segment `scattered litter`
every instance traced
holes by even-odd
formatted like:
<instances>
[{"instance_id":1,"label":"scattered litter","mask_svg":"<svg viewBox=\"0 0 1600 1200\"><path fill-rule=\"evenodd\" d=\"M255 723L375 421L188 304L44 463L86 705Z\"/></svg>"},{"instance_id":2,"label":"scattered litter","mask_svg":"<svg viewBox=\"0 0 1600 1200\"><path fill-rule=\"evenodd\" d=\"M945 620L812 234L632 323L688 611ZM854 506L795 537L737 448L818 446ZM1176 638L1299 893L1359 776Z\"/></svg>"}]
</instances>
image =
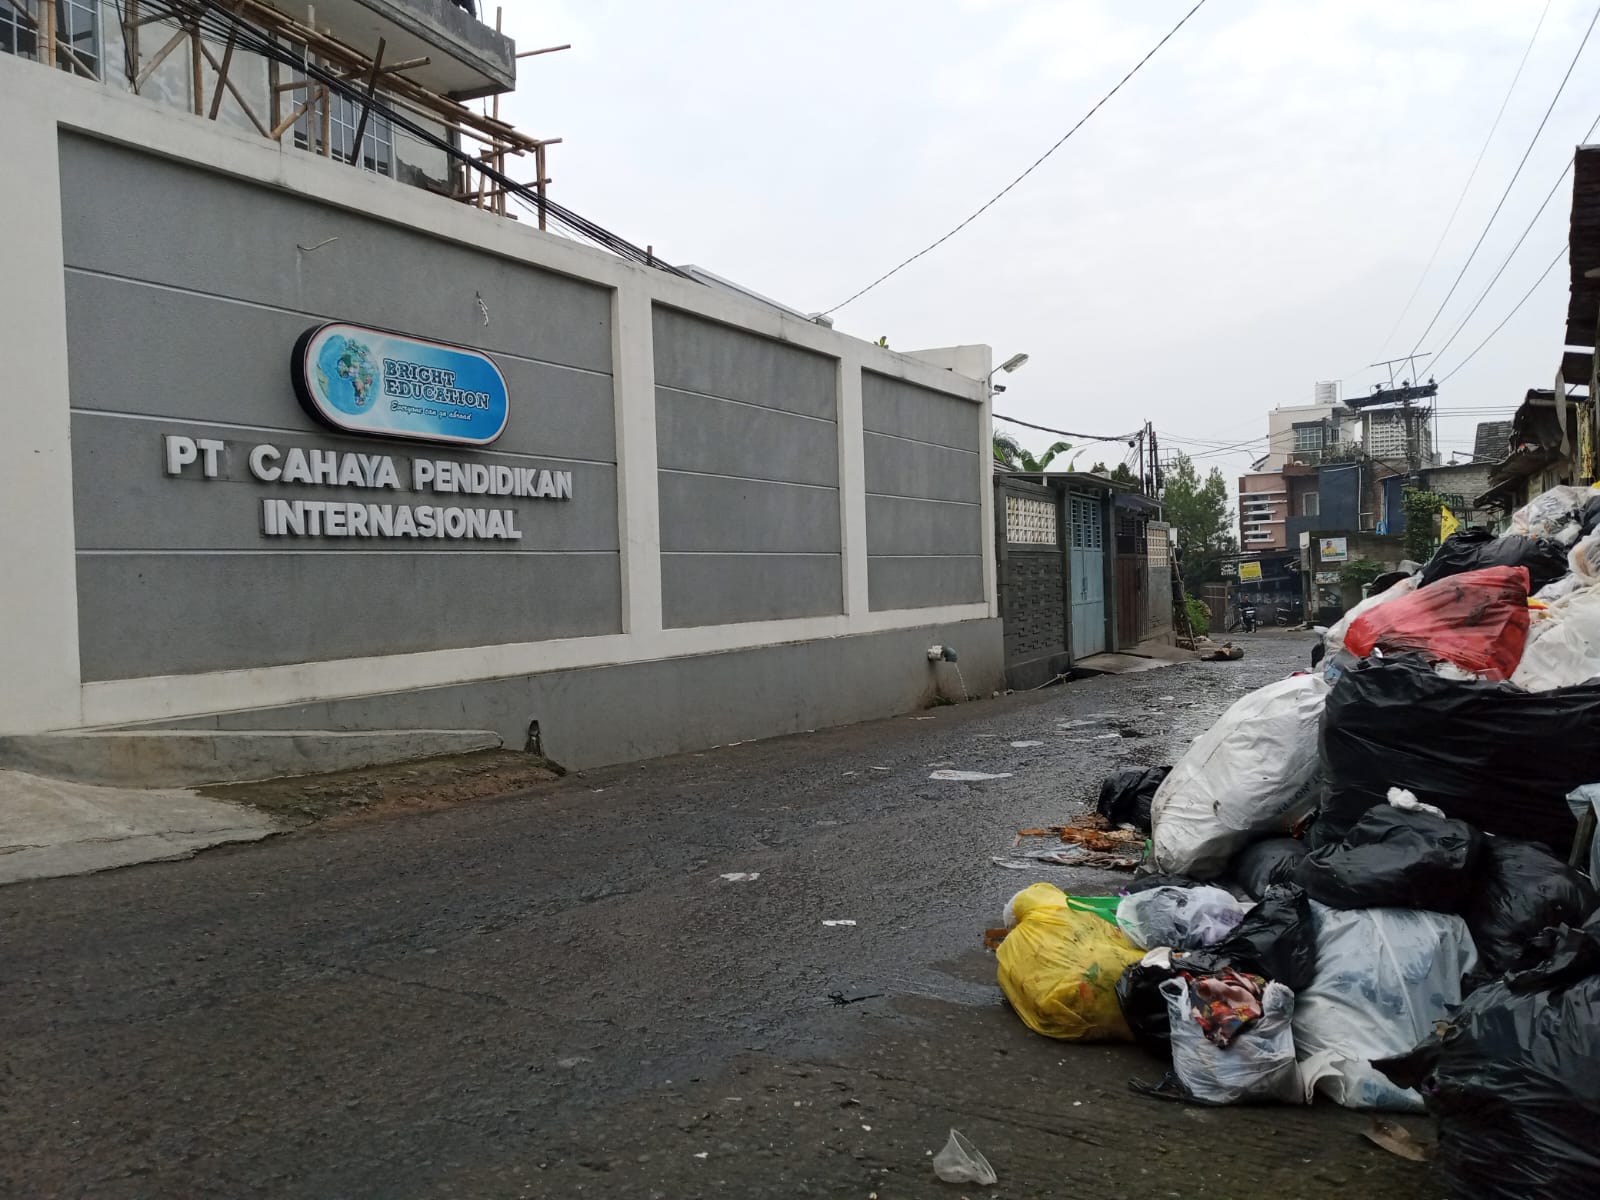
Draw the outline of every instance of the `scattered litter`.
<instances>
[{"instance_id":1,"label":"scattered litter","mask_svg":"<svg viewBox=\"0 0 1600 1200\"><path fill-rule=\"evenodd\" d=\"M1080 848L1067 848L1059 850L1041 850L1026 856L991 856L992 865L1011 870L1034 870L1042 865L1088 869L1132 871L1138 867L1140 859L1134 856L1084 850Z\"/></svg>"},{"instance_id":2,"label":"scattered litter","mask_svg":"<svg viewBox=\"0 0 1600 1200\"><path fill-rule=\"evenodd\" d=\"M842 772L844 777L849 777L858 774L858 772L853 770L851 771Z\"/></svg>"},{"instance_id":3,"label":"scattered litter","mask_svg":"<svg viewBox=\"0 0 1600 1200\"><path fill-rule=\"evenodd\" d=\"M930 780L973 782L986 781L1012 777L1012 772L989 773L955 770L936 770L929 776Z\"/></svg>"},{"instance_id":4,"label":"scattered litter","mask_svg":"<svg viewBox=\"0 0 1600 1200\"><path fill-rule=\"evenodd\" d=\"M1014 748L1025 748L1038 747L1044 744L1042 741L1034 740L1021 740L1019 741L1013 741L1009 744Z\"/></svg>"},{"instance_id":5,"label":"scattered litter","mask_svg":"<svg viewBox=\"0 0 1600 1200\"><path fill-rule=\"evenodd\" d=\"M935 719L934 715L925 715L921 716L913 716L908 718L909 720L916 721L926 721Z\"/></svg>"},{"instance_id":6,"label":"scattered litter","mask_svg":"<svg viewBox=\"0 0 1600 1200\"><path fill-rule=\"evenodd\" d=\"M892 769L888 766L871 766L870 770L882 772L890 771L888 770Z\"/></svg>"},{"instance_id":7,"label":"scattered litter","mask_svg":"<svg viewBox=\"0 0 1600 1200\"><path fill-rule=\"evenodd\" d=\"M871 1132L872 1128L871 1126L866 1124L862 1124L861 1129L866 1132Z\"/></svg>"},{"instance_id":8,"label":"scattered litter","mask_svg":"<svg viewBox=\"0 0 1600 1200\"><path fill-rule=\"evenodd\" d=\"M1428 1162L1436 1149L1436 1144L1418 1139L1404 1128L1382 1118L1374 1118L1369 1127L1362 1131L1362 1136L1376 1145L1399 1157L1415 1162Z\"/></svg>"},{"instance_id":9,"label":"scattered litter","mask_svg":"<svg viewBox=\"0 0 1600 1200\"><path fill-rule=\"evenodd\" d=\"M828 994L827 998L833 1002L834 1006L841 1007L867 1000L885 997L885 993L868 994L847 998L840 990ZM859 1104L859 1101L846 1101L846 1104Z\"/></svg>"},{"instance_id":10,"label":"scattered litter","mask_svg":"<svg viewBox=\"0 0 1600 1200\"><path fill-rule=\"evenodd\" d=\"M729 882L752 882L760 878L760 872L732 872L730 873L723 873L720 878Z\"/></svg>"},{"instance_id":11,"label":"scattered litter","mask_svg":"<svg viewBox=\"0 0 1600 1200\"><path fill-rule=\"evenodd\" d=\"M1162 702L1171 702L1175 700L1175 696L1171 695L1162 695L1156 698Z\"/></svg>"},{"instance_id":12,"label":"scattered litter","mask_svg":"<svg viewBox=\"0 0 1600 1200\"><path fill-rule=\"evenodd\" d=\"M1114 740L1121 739L1124 735L1119 731L1096 735L1092 740L1098 741L1109 740Z\"/></svg>"},{"instance_id":13,"label":"scattered litter","mask_svg":"<svg viewBox=\"0 0 1600 1200\"><path fill-rule=\"evenodd\" d=\"M1054 836L1060 841L1081 846L1091 850L1106 851L1125 850L1140 845L1144 836L1135 830L1113 828L1097 816L1086 816L1084 820L1090 823L1040 828L1029 828L1018 831L1016 839Z\"/></svg>"},{"instance_id":14,"label":"scattered litter","mask_svg":"<svg viewBox=\"0 0 1600 1200\"><path fill-rule=\"evenodd\" d=\"M1096 714L1086 717L1066 720L1058 722L1058 728L1071 729L1088 727L1103 724L1112 719L1115 714Z\"/></svg>"},{"instance_id":15,"label":"scattered litter","mask_svg":"<svg viewBox=\"0 0 1600 1200\"><path fill-rule=\"evenodd\" d=\"M855 919L825 919L821 922L823 926L832 927L852 927L858 925Z\"/></svg>"},{"instance_id":16,"label":"scattered litter","mask_svg":"<svg viewBox=\"0 0 1600 1200\"><path fill-rule=\"evenodd\" d=\"M696 1152L692 1157L703 1160L708 1158L710 1152Z\"/></svg>"},{"instance_id":17,"label":"scattered litter","mask_svg":"<svg viewBox=\"0 0 1600 1200\"><path fill-rule=\"evenodd\" d=\"M935 1174L941 1181L955 1183L975 1183L981 1186L991 1186L997 1182L997 1175L982 1153L960 1132L952 1128L946 1144L933 1158L932 1163Z\"/></svg>"}]
</instances>

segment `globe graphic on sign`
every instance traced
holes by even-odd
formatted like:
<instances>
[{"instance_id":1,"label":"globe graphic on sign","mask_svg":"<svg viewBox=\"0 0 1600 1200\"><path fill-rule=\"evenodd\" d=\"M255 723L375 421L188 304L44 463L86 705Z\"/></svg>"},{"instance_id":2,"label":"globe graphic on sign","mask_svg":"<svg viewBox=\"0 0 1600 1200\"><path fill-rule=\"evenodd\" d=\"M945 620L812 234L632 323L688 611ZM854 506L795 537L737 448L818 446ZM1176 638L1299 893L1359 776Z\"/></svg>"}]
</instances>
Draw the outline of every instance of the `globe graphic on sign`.
<instances>
[{"instance_id":1,"label":"globe graphic on sign","mask_svg":"<svg viewBox=\"0 0 1600 1200\"><path fill-rule=\"evenodd\" d=\"M371 351L365 345L336 334L323 344L317 359L317 381L326 400L343 413L359 413L370 409L376 397L377 369Z\"/></svg>"}]
</instances>

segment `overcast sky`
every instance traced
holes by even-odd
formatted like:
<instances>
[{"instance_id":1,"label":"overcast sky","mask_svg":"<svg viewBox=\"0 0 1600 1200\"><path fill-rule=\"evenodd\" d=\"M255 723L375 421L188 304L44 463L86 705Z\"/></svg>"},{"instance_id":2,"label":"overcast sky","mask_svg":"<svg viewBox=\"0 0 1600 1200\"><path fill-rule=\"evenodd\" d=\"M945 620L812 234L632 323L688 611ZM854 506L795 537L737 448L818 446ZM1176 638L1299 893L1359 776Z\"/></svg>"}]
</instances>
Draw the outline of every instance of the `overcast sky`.
<instances>
[{"instance_id":1,"label":"overcast sky","mask_svg":"<svg viewBox=\"0 0 1600 1200\"><path fill-rule=\"evenodd\" d=\"M1442 231L1544 9L1545 0L1210 0L1125 88L1027 180L955 238L835 315L837 328L905 350L975 341L1031 355L996 410L1068 430L1113 434L1152 419L1167 445L1204 453L1219 443L1266 437L1266 409L1311 402L1315 380L1343 379L1346 392L1366 392L1377 375L1365 365L1413 349L1490 217L1595 12L1586 0L1552 0L1525 69L1443 249L1396 334L1389 336ZM553 194L569 207L678 263L696 263L807 312L829 308L966 217L1054 142L1184 14L1194 0L815 0L802 6L707 0L524 0L506 5L506 27L523 49L571 41L574 50L522 61L518 92L502 109L527 133L566 139L550 153ZM1550 387L1562 348L1567 279L1563 260L1504 329L1440 393L1443 449L1469 448L1476 420L1507 416L1528 386ZM1598 28L1476 259L1421 350L1439 350L1480 294L1600 111L1600 35ZM1509 312L1565 242L1571 184L1565 181L1502 276L1438 364L1447 373ZM1263 446L1206 457L1234 481ZM1118 461L1120 446L1082 456ZM1022 431L1036 450L1052 439Z\"/></svg>"}]
</instances>

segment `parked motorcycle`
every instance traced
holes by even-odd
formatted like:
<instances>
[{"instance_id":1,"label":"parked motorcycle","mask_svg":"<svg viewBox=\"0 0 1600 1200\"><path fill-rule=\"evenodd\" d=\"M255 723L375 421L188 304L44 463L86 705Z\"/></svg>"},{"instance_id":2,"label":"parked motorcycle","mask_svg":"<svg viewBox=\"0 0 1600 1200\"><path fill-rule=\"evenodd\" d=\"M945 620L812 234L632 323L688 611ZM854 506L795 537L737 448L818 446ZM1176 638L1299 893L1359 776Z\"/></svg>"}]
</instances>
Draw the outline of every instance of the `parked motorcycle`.
<instances>
[{"instance_id":1,"label":"parked motorcycle","mask_svg":"<svg viewBox=\"0 0 1600 1200\"><path fill-rule=\"evenodd\" d=\"M1257 613L1254 606L1242 606L1241 611L1241 619L1244 632L1249 633L1255 633L1257 626Z\"/></svg>"}]
</instances>

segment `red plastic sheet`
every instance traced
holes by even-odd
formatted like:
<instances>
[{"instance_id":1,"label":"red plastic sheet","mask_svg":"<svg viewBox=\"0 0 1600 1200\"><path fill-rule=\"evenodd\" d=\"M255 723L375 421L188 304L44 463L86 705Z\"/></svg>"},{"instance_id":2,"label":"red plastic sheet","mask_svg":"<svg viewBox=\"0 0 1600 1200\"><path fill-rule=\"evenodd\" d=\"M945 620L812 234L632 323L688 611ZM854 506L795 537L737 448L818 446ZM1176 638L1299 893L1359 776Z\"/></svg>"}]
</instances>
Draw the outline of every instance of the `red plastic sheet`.
<instances>
[{"instance_id":1,"label":"red plastic sheet","mask_svg":"<svg viewBox=\"0 0 1600 1200\"><path fill-rule=\"evenodd\" d=\"M1521 660L1529 628L1528 597L1530 581L1528 568L1498 566L1465 572L1439 579L1402 598L1372 608L1352 622L1345 639L1346 648L1363 659L1380 647L1385 654L1417 652L1434 661L1448 661L1491 682L1509 678Z\"/></svg>"}]
</instances>

